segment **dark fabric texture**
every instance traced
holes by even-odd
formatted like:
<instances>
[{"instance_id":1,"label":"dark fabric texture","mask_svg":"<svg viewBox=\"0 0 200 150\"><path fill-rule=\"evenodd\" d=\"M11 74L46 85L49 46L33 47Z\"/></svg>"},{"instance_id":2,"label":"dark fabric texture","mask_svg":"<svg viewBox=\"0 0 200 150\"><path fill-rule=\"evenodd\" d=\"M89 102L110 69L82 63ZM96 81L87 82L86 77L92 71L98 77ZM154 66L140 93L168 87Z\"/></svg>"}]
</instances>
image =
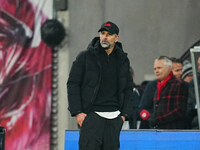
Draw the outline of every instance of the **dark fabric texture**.
<instances>
[{"instance_id":1,"label":"dark fabric texture","mask_svg":"<svg viewBox=\"0 0 200 150\"><path fill-rule=\"evenodd\" d=\"M152 80L154 81L150 81L147 85L145 89L141 98L140 104L139 106L139 110L140 112L144 109L150 112L152 112L153 108L153 100L157 87L157 80Z\"/></svg>"},{"instance_id":2,"label":"dark fabric texture","mask_svg":"<svg viewBox=\"0 0 200 150\"><path fill-rule=\"evenodd\" d=\"M154 128L158 123L156 119L152 116L146 121L148 121L150 129Z\"/></svg>"},{"instance_id":3,"label":"dark fabric texture","mask_svg":"<svg viewBox=\"0 0 200 150\"><path fill-rule=\"evenodd\" d=\"M101 76L102 76L100 84L99 89L96 100L94 101L93 108L94 111L100 111L107 112L119 110L118 106L117 97L117 75L116 77L117 71L117 66L116 53L115 49L109 56L103 48L99 54L100 62L102 67Z\"/></svg>"},{"instance_id":4,"label":"dark fabric texture","mask_svg":"<svg viewBox=\"0 0 200 150\"><path fill-rule=\"evenodd\" d=\"M123 123L121 116L116 117L118 118L112 119L106 119L99 116L95 113L89 113L85 119L82 126L80 130L79 146L79 150L118 150L120 146L119 139L120 133Z\"/></svg>"},{"instance_id":5,"label":"dark fabric texture","mask_svg":"<svg viewBox=\"0 0 200 150\"><path fill-rule=\"evenodd\" d=\"M178 80L173 76L167 83L165 87L163 89L158 99L156 95L154 97L154 108L152 116L155 120L156 119L157 124L153 127L155 128L160 129L185 129L186 127L186 121L185 123L187 106L188 91L188 87L182 82Z\"/></svg>"},{"instance_id":6,"label":"dark fabric texture","mask_svg":"<svg viewBox=\"0 0 200 150\"><path fill-rule=\"evenodd\" d=\"M89 45L86 51L81 52L73 63L70 72L69 77L67 83L68 98L69 106L69 110L72 116L74 116L81 112L88 113L92 111L94 103L98 94L102 76L102 67L101 63L99 59L99 55L101 48L99 40L99 37L95 37ZM130 66L130 63L126 53L123 52L122 48L121 43L117 42L114 49L116 51L117 65L117 94L118 107L120 111L122 116L128 117L128 113L130 112L131 106L130 101L131 101L133 85L133 80L131 74L129 70Z\"/></svg>"},{"instance_id":7,"label":"dark fabric texture","mask_svg":"<svg viewBox=\"0 0 200 150\"><path fill-rule=\"evenodd\" d=\"M187 118L189 123L188 128L191 129L199 129L198 117L197 112L197 106L195 94L194 84L194 80L191 80L189 84L189 94L188 98L187 113ZM200 91L200 77L198 74L197 78L198 88L199 88L198 90Z\"/></svg>"},{"instance_id":8,"label":"dark fabric texture","mask_svg":"<svg viewBox=\"0 0 200 150\"><path fill-rule=\"evenodd\" d=\"M132 104L132 110L129 120L129 125L130 129L136 129L137 127L137 121L141 120L140 119L139 115L139 111L138 110L141 97L141 93L140 92L136 87L135 85L135 88L133 90L133 96L131 100Z\"/></svg>"},{"instance_id":9,"label":"dark fabric texture","mask_svg":"<svg viewBox=\"0 0 200 150\"><path fill-rule=\"evenodd\" d=\"M140 112L144 109L151 113L152 113L153 109L153 100L157 87L157 80L152 80L154 81L151 81L147 84L145 89L141 98L141 101L139 107L139 112ZM149 124L147 120L143 120L141 119L140 129L147 129L151 128L149 126Z\"/></svg>"}]
</instances>

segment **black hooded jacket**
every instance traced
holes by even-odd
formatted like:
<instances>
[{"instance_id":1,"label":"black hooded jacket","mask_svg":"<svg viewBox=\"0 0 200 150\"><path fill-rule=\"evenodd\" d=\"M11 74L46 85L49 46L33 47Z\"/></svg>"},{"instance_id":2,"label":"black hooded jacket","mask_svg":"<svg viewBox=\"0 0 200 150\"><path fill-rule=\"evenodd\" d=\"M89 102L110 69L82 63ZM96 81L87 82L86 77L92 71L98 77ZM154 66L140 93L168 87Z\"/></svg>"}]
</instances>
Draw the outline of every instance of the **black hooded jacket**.
<instances>
[{"instance_id":1,"label":"black hooded jacket","mask_svg":"<svg viewBox=\"0 0 200 150\"><path fill-rule=\"evenodd\" d=\"M99 58L98 54L101 50L100 45L100 41L99 37L95 37L89 45L87 50L81 52L73 63L70 72L69 77L67 83L68 96L69 110L72 116L82 112L87 114L92 110L92 106L96 98L99 88L101 80L101 69L102 67ZM122 116L128 117L131 107L131 98L133 95L132 91L133 87L133 82L131 74L129 70L130 66L130 63L126 53L123 52L122 48L121 43L117 42L115 46L116 53L117 57L117 79L118 77L117 84L117 89L119 109Z\"/></svg>"}]
</instances>

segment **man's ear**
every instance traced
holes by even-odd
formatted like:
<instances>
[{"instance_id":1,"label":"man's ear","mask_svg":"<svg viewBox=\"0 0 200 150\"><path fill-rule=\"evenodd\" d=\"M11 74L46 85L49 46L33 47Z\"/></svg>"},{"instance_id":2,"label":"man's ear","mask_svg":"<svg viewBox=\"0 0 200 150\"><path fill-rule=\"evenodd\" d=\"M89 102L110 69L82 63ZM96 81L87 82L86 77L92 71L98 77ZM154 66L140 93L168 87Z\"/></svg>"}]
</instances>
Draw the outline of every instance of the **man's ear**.
<instances>
[{"instance_id":1,"label":"man's ear","mask_svg":"<svg viewBox=\"0 0 200 150\"><path fill-rule=\"evenodd\" d=\"M116 35L115 43L118 42L119 38L119 35Z\"/></svg>"},{"instance_id":2,"label":"man's ear","mask_svg":"<svg viewBox=\"0 0 200 150\"><path fill-rule=\"evenodd\" d=\"M168 66L170 73L172 70L172 66Z\"/></svg>"}]
</instances>

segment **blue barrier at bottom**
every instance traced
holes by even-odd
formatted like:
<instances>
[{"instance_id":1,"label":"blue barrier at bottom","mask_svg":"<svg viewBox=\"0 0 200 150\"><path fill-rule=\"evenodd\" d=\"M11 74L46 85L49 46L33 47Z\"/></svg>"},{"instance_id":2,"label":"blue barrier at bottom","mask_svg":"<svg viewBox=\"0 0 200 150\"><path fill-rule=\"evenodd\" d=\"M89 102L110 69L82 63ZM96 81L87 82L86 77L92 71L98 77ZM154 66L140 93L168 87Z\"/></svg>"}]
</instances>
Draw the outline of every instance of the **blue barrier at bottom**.
<instances>
[{"instance_id":1,"label":"blue barrier at bottom","mask_svg":"<svg viewBox=\"0 0 200 150\"><path fill-rule=\"evenodd\" d=\"M120 150L200 150L200 132L199 130L195 131L173 131L145 130L123 130L121 131L120 140ZM79 132L78 130L74 131L75 130L66 130L65 133L65 150L78 150L78 146Z\"/></svg>"}]
</instances>

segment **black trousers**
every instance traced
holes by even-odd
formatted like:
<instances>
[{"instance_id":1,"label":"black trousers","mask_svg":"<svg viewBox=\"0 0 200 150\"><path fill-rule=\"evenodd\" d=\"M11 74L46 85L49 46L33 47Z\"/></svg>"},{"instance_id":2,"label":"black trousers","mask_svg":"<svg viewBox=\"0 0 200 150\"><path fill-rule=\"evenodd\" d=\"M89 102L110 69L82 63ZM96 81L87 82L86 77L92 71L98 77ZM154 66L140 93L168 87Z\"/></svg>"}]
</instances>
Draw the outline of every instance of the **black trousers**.
<instances>
[{"instance_id":1,"label":"black trousers","mask_svg":"<svg viewBox=\"0 0 200 150\"><path fill-rule=\"evenodd\" d=\"M91 113L87 115L80 129L79 148L79 150L118 150L120 146L119 139L120 133L123 123L121 116L116 117L118 118L113 119L109 119L103 118L98 115L95 113Z\"/></svg>"}]
</instances>

